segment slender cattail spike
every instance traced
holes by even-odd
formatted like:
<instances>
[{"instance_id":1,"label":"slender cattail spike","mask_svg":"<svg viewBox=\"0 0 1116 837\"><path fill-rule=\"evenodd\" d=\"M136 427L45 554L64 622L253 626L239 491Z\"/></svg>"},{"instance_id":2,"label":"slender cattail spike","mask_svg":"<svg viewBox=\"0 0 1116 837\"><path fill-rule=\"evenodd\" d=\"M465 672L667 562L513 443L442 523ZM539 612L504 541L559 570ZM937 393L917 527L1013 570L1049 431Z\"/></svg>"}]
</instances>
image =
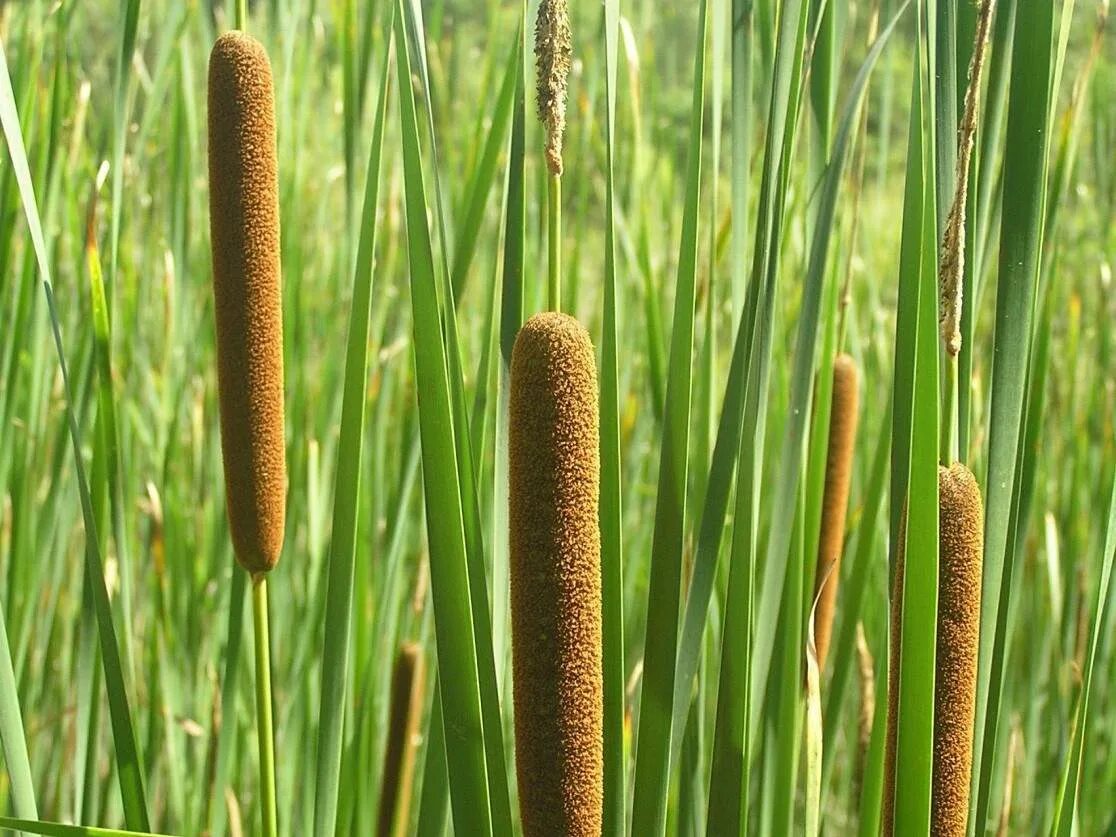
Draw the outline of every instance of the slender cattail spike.
<instances>
[{"instance_id":1,"label":"slender cattail spike","mask_svg":"<svg viewBox=\"0 0 1116 837\"><path fill-rule=\"evenodd\" d=\"M407 813L410 807L413 772L424 694L424 663L420 645L407 641L401 646L395 662L391 684L391 701L389 711L389 725L382 780L377 833L378 837L407 834Z\"/></svg>"},{"instance_id":2,"label":"slender cattail spike","mask_svg":"<svg viewBox=\"0 0 1116 837\"><path fill-rule=\"evenodd\" d=\"M857 667L861 701L858 719L858 743L856 761L854 772L854 799L860 799L864 773L876 708L876 689L874 665L872 654L867 642L862 623L858 621L856 631Z\"/></svg>"},{"instance_id":3,"label":"slender cattail spike","mask_svg":"<svg viewBox=\"0 0 1116 837\"><path fill-rule=\"evenodd\" d=\"M535 45L537 76L537 107L539 117L546 131L546 159L549 173L560 176L563 170L562 151L569 75L572 55L572 41L567 0L541 0L536 20Z\"/></svg>"},{"instance_id":4,"label":"slender cattail spike","mask_svg":"<svg viewBox=\"0 0 1116 837\"><path fill-rule=\"evenodd\" d=\"M971 471L959 462L949 468L939 467L939 586L935 692L934 755L931 834L944 837L967 834L979 635L983 545L983 507L980 489Z\"/></svg>"},{"instance_id":5,"label":"slender cattail spike","mask_svg":"<svg viewBox=\"0 0 1116 837\"><path fill-rule=\"evenodd\" d=\"M814 624L815 638L819 671L824 671L831 638L843 545L858 412L858 373L854 360L843 352L835 358L833 369L833 383L825 482L815 581L815 597L818 601Z\"/></svg>"},{"instance_id":6,"label":"slender cattail spike","mask_svg":"<svg viewBox=\"0 0 1116 837\"><path fill-rule=\"evenodd\" d=\"M599 836L602 827L603 781L603 723L599 499L598 398L594 353L588 334L575 319L556 312L534 315L519 331L512 354L509 412L510 565L516 764L524 835Z\"/></svg>"},{"instance_id":7,"label":"slender cattail spike","mask_svg":"<svg viewBox=\"0 0 1116 837\"><path fill-rule=\"evenodd\" d=\"M964 835L967 825L974 717L983 549L983 507L979 487L969 468L956 462L949 468L939 466L939 585L937 623L933 772L931 831L932 835ZM881 817L881 834L890 837L894 832L899 657L902 638L902 601L905 567L905 538L907 515L903 510L891 608L891 629L888 683L888 709L883 810Z\"/></svg>"},{"instance_id":8,"label":"slender cattail spike","mask_svg":"<svg viewBox=\"0 0 1116 837\"><path fill-rule=\"evenodd\" d=\"M210 56L208 89L210 210L221 429L228 517L236 558L251 574L272 570L279 558L284 534L286 473L284 442L282 328L279 250L280 242L274 104L271 67L262 45L248 35L233 30L219 37Z\"/></svg>"}]
</instances>

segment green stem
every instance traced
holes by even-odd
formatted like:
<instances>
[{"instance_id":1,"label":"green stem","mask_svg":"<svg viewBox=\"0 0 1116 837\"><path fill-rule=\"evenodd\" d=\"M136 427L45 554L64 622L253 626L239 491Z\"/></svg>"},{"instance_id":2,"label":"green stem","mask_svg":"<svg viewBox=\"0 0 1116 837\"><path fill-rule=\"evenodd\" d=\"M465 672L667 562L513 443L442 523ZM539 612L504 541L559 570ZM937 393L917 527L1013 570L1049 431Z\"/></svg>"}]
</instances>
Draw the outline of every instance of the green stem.
<instances>
[{"instance_id":1,"label":"green stem","mask_svg":"<svg viewBox=\"0 0 1116 837\"><path fill-rule=\"evenodd\" d=\"M940 459L942 464L948 467L955 461L960 459L955 445L957 436L955 429L957 427L958 357L946 351L945 384L943 390L943 405L940 428Z\"/></svg>"},{"instance_id":2,"label":"green stem","mask_svg":"<svg viewBox=\"0 0 1116 837\"><path fill-rule=\"evenodd\" d=\"M261 807L264 837L277 837L277 810L276 797L269 638L268 627L268 601L265 574L261 573L253 577L252 592L254 619L254 633L256 680L257 724L259 754Z\"/></svg>"},{"instance_id":3,"label":"green stem","mask_svg":"<svg viewBox=\"0 0 1116 837\"><path fill-rule=\"evenodd\" d=\"M561 222L561 174L549 174L548 183L548 310L559 311L561 307L561 271L560 248Z\"/></svg>"},{"instance_id":4,"label":"green stem","mask_svg":"<svg viewBox=\"0 0 1116 837\"><path fill-rule=\"evenodd\" d=\"M236 29L243 31L247 31L247 0L236 0Z\"/></svg>"}]
</instances>

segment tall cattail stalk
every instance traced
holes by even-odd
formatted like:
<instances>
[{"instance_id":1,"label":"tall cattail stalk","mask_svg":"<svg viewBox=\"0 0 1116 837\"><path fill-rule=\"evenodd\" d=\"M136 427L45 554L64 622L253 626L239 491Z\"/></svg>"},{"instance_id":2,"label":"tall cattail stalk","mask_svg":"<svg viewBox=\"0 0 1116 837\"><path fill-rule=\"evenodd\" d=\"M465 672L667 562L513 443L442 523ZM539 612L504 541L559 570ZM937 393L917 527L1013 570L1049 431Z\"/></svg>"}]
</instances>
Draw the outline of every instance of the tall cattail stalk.
<instances>
[{"instance_id":1,"label":"tall cattail stalk","mask_svg":"<svg viewBox=\"0 0 1116 837\"><path fill-rule=\"evenodd\" d=\"M814 596L817 601L814 624L815 639L819 672L824 670L831 638L843 545L857 423L859 382L855 361L848 354L842 353L835 358L833 366L833 383L824 491L816 570Z\"/></svg>"},{"instance_id":2,"label":"tall cattail stalk","mask_svg":"<svg viewBox=\"0 0 1116 837\"><path fill-rule=\"evenodd\" d=\"M969 803L979 635L983 544L983 505L977 480L966 466L955 462L950 468L939 466L939 564L933 750L933 781L931 797L931 835L966 835ZM881 832L886 837L894 834L899 673L905 555L906 517L904 513L892 596L885 779Z\"/></svg>"},{"instance_id":3,"label":"tall cattail stalk","mask_svg":"<svg viewBox=\"0 0 1116 837\"><path fill-rule=\"evenodd\" d=\"M279 559L284 537L286 476L283 406L283 372L277 163L273 84L270 64L263 46L245 33L233 31L219 37L210 55L208 97L210 208L221 430L228 519L236 559L252 575L255 641L257 716L261 779L261 806L265 835L277 834L266 578Z\"/></svg>"},{"instance_id":4,"label":"tall cattail stalk","mask_svg":"<svg viewBox=\"0 0 1116 837\"><path fill-rule=\"evenodd\" d=\"M571 66L572 40L567 0L541 0L536 18L535 45L537 80L536 100L538 115L546 134L545 159L548 172L548 202L547 207L548 229L548 309L558 311L561 304L560 278L561 274L560 244L561 230L561 178L563 171L563 146L568 89L568 78Z\"/></svg>"},{"instance_id":5,"label":"tall cattail stalk","mask_svg":"<svg viewBox=\"0 0 1116 837\"><path fill-rule=\"evenodd\" d=\"M509 412L510 565L516 764L524 835L600 835L603 797L603 708L600 546L598 515L599 472L597 383L593 348L587 333L573 317L551 312L534 315L519 331L512 355Z\"/></svg>"},{"instance_id":6,"label":"tall cattail stalk","mask_svg":"<svg viewBox=\"0 0 1116 837\"><path fill-rule=\"evenodd\" d=\"M421 646L412 642L406 642L401 647L396 658L392 675L388 733L381 788L377 833L378 837L401 837L407 833L407 815L410 805L416 749L415 744L419 731L424 696L425 672Z\"/></svg>"}]
</instances>

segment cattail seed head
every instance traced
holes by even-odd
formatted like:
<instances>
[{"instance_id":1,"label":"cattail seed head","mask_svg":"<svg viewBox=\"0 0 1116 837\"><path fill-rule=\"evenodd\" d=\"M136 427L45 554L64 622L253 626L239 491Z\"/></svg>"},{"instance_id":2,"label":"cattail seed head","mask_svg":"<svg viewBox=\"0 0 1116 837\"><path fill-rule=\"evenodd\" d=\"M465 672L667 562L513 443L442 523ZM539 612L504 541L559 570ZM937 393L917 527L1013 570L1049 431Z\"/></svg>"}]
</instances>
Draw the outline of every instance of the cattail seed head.
<instances>
[{"instance_id":1,"label":"cattail seed head","mask_svg":"<svg viewBox=\"0 0 1116 837\"><path fill-rule=\"evenodd\" d=\"M576 320L561 313L542 313L531 318L519 331L512 354L509 412L510 565L516 764L524 835L600 835L602 821L603 779L603 700L600 572L598 410L594 352L588 334Z\"/></svg>"},{"instance_id":2,"label":"cattail seed head","mask_svg":"<svg viewBox=\"0 0 1116 837\"><path fill-rule=\"evenodd\" d=\"M568 88L568 78L571 66L572 40L567 0L541 0L536 20L535 45L537 76L537 107L539 117L546 131L546 158L548 169L552 175L559 175L563 172L562 151Z\"/></svg>"},{"instance_id":3,"label":"cattail seed head","mask_svg":"<svg viewBox=\"0 0 1116 837\"><path fill-rule=\"evenodd\" d=\"M413 642L405 642L400 648L394 666L391 684L391 700L389 710L389 725L382 781L377 837L387 837L394 834L406 834L406 818L410 805L415 755L415 741L421 719L424 695L425 673L421 646Z\"/></svg>"},{"instance_id":4,"label":"cattail seed head","mask_svg":"<svg viewBox=\"0 0 1116 837\"><path fill-rule=\"evenodd\" d=\"M980 489L971 471L959 462L949 468L939 467L939 505L940 523L938 621L937 625L932 810L932 834L944 837L967 834L979 635L983 547L983 507Z\"/></svg>"},{"instance_id":5,"label":"cattail seed head","mask_svg":"<svg viewBox=\"0 0 1116 837\"><path fill-rule=\"evenodd\" d=\"M819 672L824 669L831 638L843 545L858 414L858 372L855 362L849 355L842 353L835 358L833 369L833 385L824 492L815 581L815 596L818 601L814 623L815 639Z\"/></svg>"},{"instance_id":6,"label":"cattail seed head","mask_svg":"<svg viewBox=\"0 0 1116 837\"><path fill-rule=\"evenodd\" d=\"M939 586L937 621L931 834L936 835L966 835L970 786L983 553L983 506L979 486L969 468L956 462L949 469L939 465ZM884 794L880 834L890 837L894 832L896 744L903 587L904 582L906 509L902 517L892 599Z\"/></svg>"},{"instance_id":7,"label":"cattail seed head","mask_svg":"<svg viewBox=\"0 0 1116 837\"><path fill-rule=\"evenodd\" d=\"M270 63L262 45L244 33L233 31L219 37L210 55L208 97L210 213L221 429L228 517L236 559L255 575L272 569L279 559L284 533L286 476L284 441L282 328L279 250L279 221L274 102Z\"/></svg>"}]
</instances>

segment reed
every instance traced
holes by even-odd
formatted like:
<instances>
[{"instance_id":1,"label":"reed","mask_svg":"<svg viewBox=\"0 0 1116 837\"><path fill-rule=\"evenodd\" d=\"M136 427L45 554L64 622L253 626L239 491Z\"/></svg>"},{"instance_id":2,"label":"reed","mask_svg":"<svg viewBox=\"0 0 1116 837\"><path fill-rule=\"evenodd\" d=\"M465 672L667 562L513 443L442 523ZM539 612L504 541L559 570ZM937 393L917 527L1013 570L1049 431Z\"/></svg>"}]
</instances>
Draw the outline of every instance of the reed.
<instances>
[{"instance_id":1,"label":"reed","mask_svg":"<svg viewBox=\"0 0 1116 837\"><path fill-rule=\"evenodd\" d=\"M835 358L833 369L833 385L824 492L816 571L814 596L817 601L814 623L815 640L819 673L824 670L830 643L838 588L858 415L859 378L855 362L848 354L842 353Z\"/></svg>"},{"instance_id":2,"label":"reed","mask_svg":"<svg viewBox=\"0 0 1116 837\"><path fill-rule=\"evenodd\" d=\"M593 348L587 333L576 320L561 313L543 313L530 318L517 335L511 361L509 452L511 597L516 765L524 835L600 835L602 822L603 772L600 541L598 514L599 472L597 384Z\"/></svg>"},{"instance_id":3,"label":"reed","mask_svg":"<svg viewBox=\"0 0 1116 837\"><path fill-rule=\"evenodd\" d=\"M413 642L406 642L400 648L393 668L389 714L389 725L379 806L377 836L406 835L407 814L410 806L416 750L415 745L421 721L425 680L425 669L421 646Z\"/></svg>"},{"instance_id":4,"label":"reed","mask_svg":"<svg viewBox=\"0 0 1116 837\"><path fill-rule=\"evenodd\" d=\"M270 62L261 43L241 32L231 31L218 38L212 50L209 66L209 167L211 236L221 434L228 520L236 558L253 575L269 572L278 562L284 539L286 476L283 403L284 386L279 248L280 240L274 99Z\"/></svg>"}]
</instances>

